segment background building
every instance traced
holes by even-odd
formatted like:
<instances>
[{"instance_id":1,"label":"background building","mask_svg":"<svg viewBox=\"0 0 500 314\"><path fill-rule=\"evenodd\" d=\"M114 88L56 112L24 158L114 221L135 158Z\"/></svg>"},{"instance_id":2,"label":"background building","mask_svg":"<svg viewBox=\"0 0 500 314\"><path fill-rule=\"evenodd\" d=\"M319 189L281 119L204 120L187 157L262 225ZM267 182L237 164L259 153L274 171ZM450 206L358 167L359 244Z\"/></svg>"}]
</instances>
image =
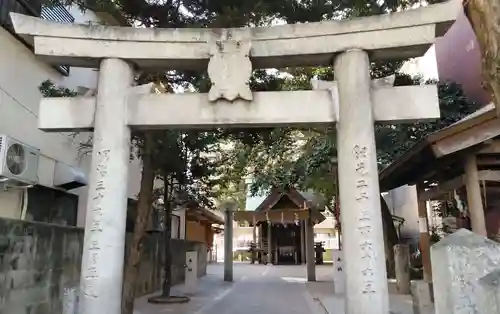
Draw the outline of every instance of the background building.
<instances>
[{"instance_id":1,"label":"background building","mask_svg":"<svg viewBox=\"0 0 500 314\"><path fill-rule=\"evenodd\" d=\"M37 169L35 175L37 179L33 187L27 188L12 187L11 184L0 183L0 217L48 222L69 225L84 226L87 197L87 183L91 157L81 153L78 148L80 143L88 139L89 134L81 133L76 136L66 133L46 133L38 129L38 119L39 103L42 96L39 89L42 82L49 80L58 86L66 87L76 92L97 87L98 70L61 66L52 66L35 58L31 43L13 33L9 12L16 12L60 23L69 23L124 24L119 16L100 12L97 8L90 6L83 11L76 7L65 7L61 5L44 6L40 0L12 0L0 2L0 134L5 135L31 147L39 153ZM141 167L139 160L134 160L130 163L128 189L131 206L139 191Z\"/></svg>"},{"instance_id":2,"label":"background building","mask_svg":"<svg viewBox=\"0 0 500 314\"><path fill-rule=\"evenodd\" d=\"M461 85L464 91L469 98L484 105L488 104L491 100L490 95L482 88L481 79L481 55L478 43L473 30L465 14L462 11L453 25L443 37L437 38L435 43L423 57L412 60L403 66L402 71L407 73L423 75L426 79L438 79L441 81L452 81Z\"/></svg>"}]
</instances>

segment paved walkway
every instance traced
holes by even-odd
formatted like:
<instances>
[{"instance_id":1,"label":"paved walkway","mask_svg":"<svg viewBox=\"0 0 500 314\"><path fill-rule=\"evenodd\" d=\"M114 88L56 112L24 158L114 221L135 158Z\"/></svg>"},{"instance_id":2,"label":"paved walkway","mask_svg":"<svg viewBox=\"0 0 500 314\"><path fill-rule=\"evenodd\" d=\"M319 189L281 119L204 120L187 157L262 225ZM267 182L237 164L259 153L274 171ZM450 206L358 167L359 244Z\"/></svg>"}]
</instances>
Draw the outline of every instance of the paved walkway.
<instances>
[{"instance_id":1,"label":"paved walkway","mask_svg":"<svg viewBox=\"0 0 500 314\"><path fill-rule=\"evenodd\" d=\"M319 314L324 314L319 305L308 292L305 284L305 266L270 266L242 264L234 263L234 283L226 283L222 281L223 275L223 268L221 264L208 266L208 275L198 281L198 288L188 304L170 305L157 305L147 303L147 298L137 299L135 314L158 314L162 313L189 314L252 314L258 313L287 314L302 314L306 313ZM172 295L182 294L183 286L177 286L172 289Z\"/></svg>"},{"instance_id":2,"label":"paved walkway","mask_svg":"<svg viewBox=\"0 0 500 314\"><path fill-rule=\"evenodd\" d=\"M334 291L331 265L322 265L316 267L317 282L306 282L306 271L305 266L275 266L253 265L245 263L234 263L234 283L227 283L223 281L223 264L209 265L206 276L198 281L197 291L192 295L190 303L173 305L160 305L147 303L147 297L136 300L136 307L134 314L252 314L258 313L265 314L344 314L343 296L334 296ZM413 314L410 296L391 295L390 300L392 313L403 314ZM183 295L184 286L180 285L172 288L172 295Z\"/></svg>"}]
</instances>

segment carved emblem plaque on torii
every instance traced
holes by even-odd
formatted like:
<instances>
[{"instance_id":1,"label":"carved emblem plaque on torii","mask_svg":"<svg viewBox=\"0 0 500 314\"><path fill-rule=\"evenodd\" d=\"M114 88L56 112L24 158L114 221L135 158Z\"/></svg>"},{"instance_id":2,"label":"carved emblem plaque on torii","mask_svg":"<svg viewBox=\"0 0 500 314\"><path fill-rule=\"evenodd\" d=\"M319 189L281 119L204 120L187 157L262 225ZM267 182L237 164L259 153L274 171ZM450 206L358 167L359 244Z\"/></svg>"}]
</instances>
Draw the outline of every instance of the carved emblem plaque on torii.
<instances>
[{"instance_id":1,"label":"carved emblem plaque on torii","mask_svg":"<svg viewBox=\"0 0 500 314\"><path fill-rule=\"evenodd\" d=\"M208 73L212 83L208 96L209 101L213 102L221 99L225 99L232 102L237 98L249 101L253 101L252 93L249 86L249 81L252 74L252 65L249 57L250 51L251 43L247 41L227 40L216 41L216 42L210 46L210 60L208 66Z\"/></svg>"},{"instance_id":2,"label":"carved emblem plaque on torii","mask_svg":"<svg viewBox=\"0 0 500 314\"><path fill-rule=\"evenodd\" d=\"M369 70L371 60L412 58L423 55L438 36L442 36L451 25L462 8L460 1L453 0L412 10L385 15L346 20L255 28L215 29L154 29L92 25L62 25L15 13L11 16L16 34L34 39L35 55L49 63L100 69L97 93L93 96L66 98L43 98L40 104L39 128L48 132L94 130L94 138L81 273L79 314L101 313L120 314L121 310L126 211L128 168L130 148L130 129L243 127L256 126L310 126L336 123L341 207L350 209L341 215L346 281L346 314L387 314L389 310L385 258L374 135L374 122L404 122L440 118L436 85L393 87L390 80L371 81ZM334 65L335 82L313 81L313 91L251 92L248 83L253 69ZM208 70L212 85L209 93L151 94L148 87L132 87L134 71L138 69Z\"/></svg>"}]
</instances>

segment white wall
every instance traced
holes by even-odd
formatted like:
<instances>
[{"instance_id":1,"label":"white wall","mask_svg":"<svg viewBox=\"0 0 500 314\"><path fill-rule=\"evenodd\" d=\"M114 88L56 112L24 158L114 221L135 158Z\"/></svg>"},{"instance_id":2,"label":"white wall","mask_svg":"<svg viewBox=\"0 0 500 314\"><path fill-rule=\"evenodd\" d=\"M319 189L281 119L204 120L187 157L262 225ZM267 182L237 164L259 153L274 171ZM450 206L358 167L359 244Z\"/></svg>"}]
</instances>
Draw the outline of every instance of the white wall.
<instances>
[{"instance_id":1,"label":"white wall","mask_svg":"<svg viewBox=\"0 0 500 314\"><path fill-rule=\"evenodd\" d=\"M322 223L317 224L313 227L314 233L314 242L324 242L324 249L338 249L338 240L337 236L338 234L335 228L336 223L335 218L332 213L326 211L322 214L324 214L326 219Z\"/></svg>"},{"instance_id":2,"label":"white wall","mask_svg":"<svg viewBox=\"0 0 500 314\"><path fill-rule=\"evenodd\" d=\"M435 47L433 44L430 49L421 57L415 58L409 61L405 62L401 69L401 72L409 74L413 76L420 75L426 80L429 79L439 79L436 57Z\"/></svg>"},{"instance_id":3,"label":"white wall","mask_svg":"<svg viewBox=\"0 0 500 314\"><path fill-rule=\"evenodd\" d=\"M389 199L388 205L392 213L397 216L404 218L405 220L404 224L401 229L401 236L404 238L413 238L418 237L419 233L418 220L418 201L416 187L405 185L389 191L387 196L383 198Z\"/></svg>"},{"instance_id":4,"label":"white wall","mask_svg":"<svg viewBox=\"0 0 500 314\"><path fill-rule=\"evenodd\" d=\"M41 95L37 87L48 78L57 84L63 84L71 89L79 85L92 87L77 79L72 79L72 84L65 84L70 81L60 74L56 70L45 64L36 60L32 52L5 30L0 28L0 70L0 119L0 132L39 149L41 153L38 174L41 185L53 186L54 169L56 160L78 167L81 161L77 155L76 144L67 134L57 133L45 133L38 130L37 125L39 103ZM18 204L3 201L0 206L6 211L20 212L21 209ZM1 189L0 194L7 193ZM5 200L1 196L0 200Z\"/></svg>"},{"instance_id":5,"label":"white wall","mask_svg":"<svg viewBox=\"0 0 500 314\"><path fill-rule=\"evenodd\" d=\"M58 84L73 88L79 85L84 86L90 85L72 78L73 84L66 84L67 79L49 66L36 60L33 53L5 30L0 28L0 67L3 71L0 71L0 131L41 150L43 158L56 159L72 165L76 165L77 153L75 144L67 134L57 133L47 133L39 131L37 127L38 112L41 95L38 88L43 81L49 79Z\"/></svg>"},{"instance_id":6,"label":"white wall","mask_svg":"<svg viewBox=\"0 0 500 314\"><path fill-rule=\"evenodd\" d=\"M314 229L314 242L323 242L324 248L325 249L339 249L339 243L336 230L328 229Z\"/></svg>"},{"instance_id":7,"label":"white wall","mask_svg":"<svg viewBox=\"0 0 500 314\"><path fill-rule=\"evenodd\" d=\"M89 136L82 132L75 140L66 133L46 133L38 130L37 125L39 106L41 95L38 88L42 82L48 79L58 85L76 90L77 87L96 88L99 73L95 69L71 68L69 77L65 77L50 66L37 60L32 52L8 32L0 26L0 134L6 134L20 141L39 149L41 153L39 164L39 175L40 184L49 187L53 186L55 162L59 161L84 170L87 174L90 167L90 156L79 156L77 151L78 143ZM130 196L136 198L140 182L140 164L137 160L130 165L130 179L128 185ZM75 23L99 22L96 14L87 9L84 14L76 8L70 8L70 12L75 18ZM70 192L80 195L79 202L78 225L82 227L84 223L87 188L83 187ZM21 210L20 205L10 201L6 201L7 197L0 188L0 213L16 212Z\"/></svg>"},{"instance_id":8,"label":"white wall","mask_svg":"<svg viewBox=\"0 0 500 314\"><path fill-rule=\"evenodd\" d=\"M319 229L330 229L335 230L335 219L333 216L327 215L326 216L326 212L324 212L325 217L326 219L320 223L319 223L313 226L314 230Z\"/></svg>"}]
</instances>

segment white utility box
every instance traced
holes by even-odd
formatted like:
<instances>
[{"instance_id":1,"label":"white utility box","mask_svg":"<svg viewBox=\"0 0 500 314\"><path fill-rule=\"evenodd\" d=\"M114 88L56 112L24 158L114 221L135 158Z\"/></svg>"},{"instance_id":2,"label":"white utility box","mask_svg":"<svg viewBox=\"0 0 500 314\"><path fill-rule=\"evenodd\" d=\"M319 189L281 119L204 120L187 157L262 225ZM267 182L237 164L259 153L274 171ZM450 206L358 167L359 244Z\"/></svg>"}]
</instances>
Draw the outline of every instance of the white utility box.
<instances>
[{"instance_id":1,"label":"white utility box","mask_svg":"<svg viewBox=\"0 0 500 314\"><path fill-rule=\"evenodd\" d=\"M197 259L198 261L198 256L196 251L188 251L190 252L186 252L186 257L185 280L185 293L188 294L193 294L196 292L196 288L198 279L198 269L197 271L198 264Z\"/></svg>"}]
</instances>

